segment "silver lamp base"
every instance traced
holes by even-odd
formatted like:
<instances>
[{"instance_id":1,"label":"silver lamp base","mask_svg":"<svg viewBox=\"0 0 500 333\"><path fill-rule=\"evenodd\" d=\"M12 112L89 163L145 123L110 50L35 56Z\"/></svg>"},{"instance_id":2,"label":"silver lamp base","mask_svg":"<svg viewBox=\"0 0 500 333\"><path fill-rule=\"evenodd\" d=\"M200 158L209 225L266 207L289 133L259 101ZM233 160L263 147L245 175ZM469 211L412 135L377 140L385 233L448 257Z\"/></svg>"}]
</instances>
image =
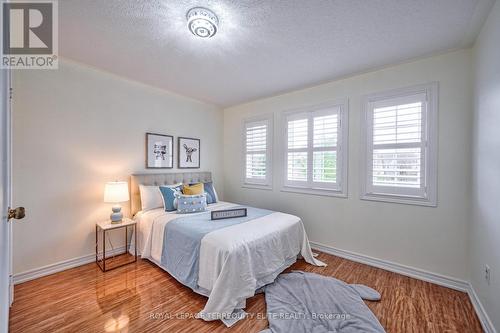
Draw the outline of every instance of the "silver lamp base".
<instances>
[{"instance_id":1,"label":"silver lamp base","mask_svg":"<svg viewBox=\"0 0 500 333\"><path fill-rule=\"evenodd\" d=\"M122 222L123 217L123 213L121 211L121 207L120 205L116 205L112 207L112 210L114 212L110 215L111 223L118 223Z\"/></svg>"}]
</instances>

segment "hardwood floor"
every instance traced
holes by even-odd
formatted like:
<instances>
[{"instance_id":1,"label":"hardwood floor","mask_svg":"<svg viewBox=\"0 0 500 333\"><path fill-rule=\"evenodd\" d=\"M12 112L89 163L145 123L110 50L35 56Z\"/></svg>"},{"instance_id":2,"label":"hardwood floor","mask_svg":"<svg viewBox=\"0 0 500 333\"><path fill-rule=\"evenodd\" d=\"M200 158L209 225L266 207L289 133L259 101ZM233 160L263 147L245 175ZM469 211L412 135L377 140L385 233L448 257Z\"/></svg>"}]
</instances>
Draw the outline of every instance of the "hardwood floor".
<instances>
[{"instance_id":1,"label":"hardwood floor","mask_svg":"<svg viewBox=\"0 0 500 333\"><path fill-rule=\"evenodd\" d=\"M206 322L192 318L204 305L206 298L196 294L180 284L168 274L147 260L138 260L138 262L104 273L93 263L24 283L15 286L15 298L10 317L10 332L219 332L258 332L267 327L267 320L261 318L265 312L264 295L256 295L247 302L248 318L229 329L219 322ZM467 294L329 255L320 253L320 259L328 263L326 268L308 265L301 260L290 268L313 272L334 277L350 283L361 283L378 290L383 298L378 302L366 302L388 332L457 332L466 333L483 332Z\"/></svg>"}]
</instances>

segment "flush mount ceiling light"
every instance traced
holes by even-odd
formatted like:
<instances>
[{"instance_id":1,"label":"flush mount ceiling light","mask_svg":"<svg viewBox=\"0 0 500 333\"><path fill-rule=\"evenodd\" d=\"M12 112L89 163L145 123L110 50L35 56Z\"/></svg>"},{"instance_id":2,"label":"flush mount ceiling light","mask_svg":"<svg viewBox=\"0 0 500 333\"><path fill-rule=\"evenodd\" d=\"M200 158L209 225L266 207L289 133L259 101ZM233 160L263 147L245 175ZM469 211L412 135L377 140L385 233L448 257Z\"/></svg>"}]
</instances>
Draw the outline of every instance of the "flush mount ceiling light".
<instances>
[{"instance_id":1,"label":"flush mount ceiling light","mask_svg":"<svg viewBox=\"0 0 500 333\"><path fill-rule=\"evenodd\" d=\"M201 7L196 7L189 10L186 15L188 27L191 32L196 36L203 38L209 38L215 35L217 31L219 22L217 16L211 10Z\"/></svg>"}]
</instances>

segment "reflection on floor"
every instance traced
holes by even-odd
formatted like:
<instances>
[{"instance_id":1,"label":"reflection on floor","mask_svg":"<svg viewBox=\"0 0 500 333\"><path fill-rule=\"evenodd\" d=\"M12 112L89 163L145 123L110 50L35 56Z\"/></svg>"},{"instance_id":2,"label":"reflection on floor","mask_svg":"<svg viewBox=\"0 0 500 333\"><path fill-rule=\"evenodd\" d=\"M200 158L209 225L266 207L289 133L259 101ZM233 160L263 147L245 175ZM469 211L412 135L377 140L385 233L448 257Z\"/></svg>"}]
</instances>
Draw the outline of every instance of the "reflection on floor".
<instances>
[{"instance_id":1,"label":"reflection on floor","mask_svg":"<svg viewBox=\"0 0 500 333\"><path fill-rule=\"evenodd\" d=\"M264 295L257 295L248 301L246 310L250 316L229 329L219 322L205 322L192 317L202 308L207 298L199 296L180 284L161 269L146 260L138 260L138 262L104 273L94 264L89 264L15 286L15 298L10 317L10 332L219 332L258 332L266 327ZM382 293L382 302L366 302L388 332L483 332L467 295L460 292L321 253L319 258L329 264L327 268L309 266L301 260L291 268L332 276L350 283L366 284Z\"/></svg>"}]
</instances>

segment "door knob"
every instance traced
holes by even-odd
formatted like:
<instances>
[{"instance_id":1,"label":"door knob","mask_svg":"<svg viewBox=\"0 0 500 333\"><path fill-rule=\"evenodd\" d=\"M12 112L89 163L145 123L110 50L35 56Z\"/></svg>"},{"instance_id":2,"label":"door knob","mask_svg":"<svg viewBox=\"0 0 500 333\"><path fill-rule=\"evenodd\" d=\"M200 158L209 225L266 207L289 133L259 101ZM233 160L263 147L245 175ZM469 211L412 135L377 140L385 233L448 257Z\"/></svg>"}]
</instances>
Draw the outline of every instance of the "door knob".
<instances>
[{"instance_id":1,"label":"door knob","mask_svg":"<svg viewBox=\"0 0 500 333\"><path fill-rule=\"evenodd\" d=\"M18 207L14 209L10 209L9 207L8 214L8 219L23 219L25 216L25 208L23 207Z\"/></svg>"}]
</instances>

